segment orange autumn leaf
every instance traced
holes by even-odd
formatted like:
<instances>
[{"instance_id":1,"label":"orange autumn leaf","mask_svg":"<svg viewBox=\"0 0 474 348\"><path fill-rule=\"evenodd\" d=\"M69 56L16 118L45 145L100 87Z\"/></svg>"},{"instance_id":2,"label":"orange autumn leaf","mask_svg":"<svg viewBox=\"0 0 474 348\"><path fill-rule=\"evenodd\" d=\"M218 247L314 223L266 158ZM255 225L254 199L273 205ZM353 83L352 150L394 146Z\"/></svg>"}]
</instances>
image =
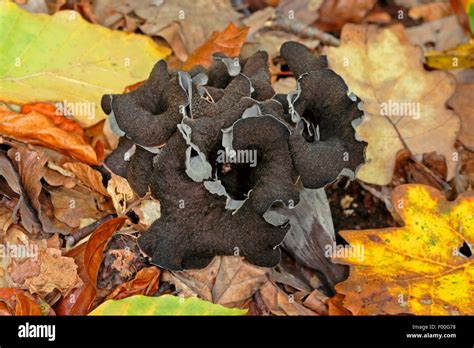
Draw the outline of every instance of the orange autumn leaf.
<instances>
[{"instance_id":1,"label":"orange autumn leaf","mask_svg":"<svg viewBox=\"0 0 474 348\"><path fill-rule=\"evenodd\" d=\"M73 132L68 132L57 126L50 117L36 111L32 111L27 114L20 114L4 108L0 108L0 134L12 138L29 143L42 145L64 153L88 164L97 164L97 156L93 148L80 136Z\"/></svg>"},{"instance_id":2,"label":"orange autumn leaf","mask_svg":"<svg viewBox=\"0 0 474 348\"><path fill-rule=\"evenodd\" d=\"M54 105L46 103L30 103L22 106L21 113L23 114L27 114L33 111L35 111L47 116L50 117L54 124L65 131L77 134L79 136L84 137L84 132L82 128L79 123L73 120L66 117L58 111L58 110Z\"/></svg>"},{"instance_id":3,"label":"orange autumn leaf","mask_svg":"<svg viewBox=\"0 0 474 348\"><path fill-rule=\"evenodd\" d=\"M403 313L419 315L474 315L474 309L474 264L472 255L466 250L474 244L474 196L471 191L460 195L455 202L447 202L441 192L429 186L410 184L396 187L392 192L391 198L394 206L404 222L404 226L377 230L341 231L340 235L351 245L343 253L338 251L333 260L350 265L350 275L347 280L336 285L336 291L345 296L343 303L346 308L356 315L398 314Z\"/></svg>"},{"instance_id":4,"label":"orange autumn leaf","mask_svg":"<svg viewBox=\"0 0 474 348\"><path fill-rule=\"evenodd\" d=\"M125 217L118 217L109 220L100 225L90 236L84 251L84 257L83 262L89 279L95 287L97 280L99 269L103 259L103 252L107 245L111 236L122 226L126 219Z\"/></svg>"},{"instance_id":5,"label":"orange autumn leaf","mask_svg":"<svg viewBox=\"0 0 474 348\"><path fill-rule=\"evenodd\" d=\"M99 291L97 287L97 275L103 260L103 252L113 233L121 227L126 218L121 217L111 219L98 226L91 235L87 243L81 244L68 252L66 256L73 258L78 266L79 275L83 283L61 298L55 307L56 313L63 316L72 315L85 315L90 312L98 295Z\"/></svg>"},{"instance_id":6,"label":"orange autumn leaf","mask_svg":"<svg viewBox=\"0 0 474 348\"><path fill-rule=\"evenodd\" d=\"M223 32L214 32L209 40L201 46L190 56L181 69L184 70L188 70L195 65L201 65L206 68L210 66L212 62L212 55L219 52L231 57L235 57L239 55L242 46L249 30L249 27L237 27L231 22Z\"/></svg>"},{"instance_id":7,"label":"orange autumn leaf","mask_svg":"<svg viewBox=\"0 0 474 348\"><path fill-rule=\"evenodd\" d=\"M44 314L42 308L40 304L31 294L26 291L20 289L6 288L0 288L0 315L31 316L40 316Z\"/></svg>"},{"instance_id":8,"label":"orange autumn leaf","mask_svg":"<svg viewBox=\"0 0 474 348\"><path fill-rule=\"evenodd\" d=\"M159 268L153 266L141 269L131 281L121 284L114 289L112 293L107 296L107 299L112 299L117 300L135 295L142 295L151 296L157 292L159 283L157 282L161 272Z\"/></svg>"}]
</instances>

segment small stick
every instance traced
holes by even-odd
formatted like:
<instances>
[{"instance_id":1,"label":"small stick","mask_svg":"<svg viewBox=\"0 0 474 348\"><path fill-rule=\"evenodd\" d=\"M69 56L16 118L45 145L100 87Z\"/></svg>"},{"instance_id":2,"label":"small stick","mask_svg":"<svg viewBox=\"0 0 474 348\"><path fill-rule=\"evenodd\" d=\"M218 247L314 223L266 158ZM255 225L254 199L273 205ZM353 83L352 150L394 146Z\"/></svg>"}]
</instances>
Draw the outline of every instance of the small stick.
<instances>
[{"instance_id":1,"label":"small stick","mask_svg":"<svg viewBox=\"0 0 474 348\"><path fill-rule=\"evenodd\" d=\"M66 243L66 247L70 247L84 238L91 234L98 226L111 219L116 215L114 214L110 214L99 220L91 224L77 230L73 232L69 235L65 237Z\"/></svg>"}]
</instances>

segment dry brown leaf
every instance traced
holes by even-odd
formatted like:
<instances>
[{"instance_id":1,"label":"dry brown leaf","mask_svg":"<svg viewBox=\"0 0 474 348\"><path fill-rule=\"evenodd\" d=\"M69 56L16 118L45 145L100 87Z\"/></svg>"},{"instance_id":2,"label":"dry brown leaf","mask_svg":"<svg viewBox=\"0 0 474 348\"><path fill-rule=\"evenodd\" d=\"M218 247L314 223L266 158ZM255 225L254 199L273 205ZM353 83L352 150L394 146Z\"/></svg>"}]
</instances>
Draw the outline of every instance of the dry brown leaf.
<instances>
[{"instance_id":1,"label":"dry brown leaf","mask_svg":"<svg viewBox=\"0 0 474 348\"><path fill-rule=\"evenodd\" d=\"M61 256L61 251L53 248L49 248L44 251L40 252L38 259L40 270L38 276L30 277L24 282L24 284L32 294L38 294L43 297L55 290L57 290L63 294L81 284L81 281L77 272L77 266L72 258Z\"/></svg>"},{"instance_id":2,"label":"dry brown leaf","mask_svg":"<svg viewBox=\"0 0 474 348\"><path fill-rule=\"evenodd\" d=\"M18 207L19 214L21 218L21 222L24 228L31 233L36 233L41 231L41 225L37 218L36 213L29 202L20 199L20 196L26 196L25 191L21 182L21 178L13 163L8 156L3 153L0 153L0 174L5 180L9 188L13 192L9 195L12 197L16 194L19 200Z\"/></svg>"},{"instance_id":3,"label":"dry brown leaf","mask_svg":"<svg viewBox=\"0 0 474 348\"><path fill-rule=\"evenodd\" d=\"M47 189L51 197L51 202L55 218L73 228L79 228L81 224L81 219L91 219L94 221L98 220L105 215L97 209L100 196L92 194L95 193L76 186L74 189L70 189L63 187L51 187Z\"/></svg>"},{"instance_id":4,"label":"dry brown leaf","mask_svg":"<svg viewBox=\"0 0 474 348\"><path fill-rule=\"evenodd\" d=\"M449 16L437 20L428 22L417 26L411 27L406 29L407 36L413 45L419 45L426 52L432 50L437 51L441 51L455 47L468 40L468 36L463 29L455 16Z\"/></svg>"},{"instance_id":5,"label":"dry brown leaf","mask_svg":"<svg viewBox=\"0 0 474 348\"><path fill-rule=\"evenodd\" d=\"M319 314L320 315L328 315L328 309L325 303L328 299L329 298L316 289L309 294L303 302L303 305L313 311Z\"/></svg>"},{"instance_id":6,"label":"dry brown leaf","mask_svg":"<svg viewBox=\"0 0 474 348\"><path fill-rule=\"evenodd\" d=\"M443 2L433 2L435 3L430 3L418 5L411 8L408 13L409 17L415 20L422 18L425 21L431 21L439 19L447 16L453 13L452 7L449 3Z\"/></svg>"},{"instance_id":7,"label":"dry brown leaf","mask_svg":"<svg viewBox=\"0 0 474 348\"><path fill-rule=\"evenodd\" d=\"M128 297L135 295L140 295L151 296L155 294L158 288L159 283L158 280L161 272L159 268L153 266L151 267L142 268L135 276L131 281L124 283L118 286L107 296L107 300L112 299L116 300Z\"/></svg>"},{"instance_id":8,"label":"dry brown leaf","mask_svg":"<svg viewBox=\"0 0 474 348\"><path fill-rule=\"evenodd\" d=\"M326 31L335 31L340 29L347 23L360 23L371 9L372 9L377 1L375 0L325 0L319 11L319 19L316 23L319 28Z\"/></svg>"},{"instance_id":9,"label":"dry brown leaf","mask_svg":"<svg viewBox=\"0 0 474 348\"><path fill-rule=\"evenodd\" d=\"M286 17L291 17L291 18L304 23L308 25L311 25L318 19L319 15L318 10L323 4L325 0L280 0L277 7L277 11L282 15Z\"/></svg>"},{"instance_id":10,"label":"dry brown leaf","mask_svg":"<svg viewBox=\"0 0 474 348\"><path fill-rule=\"evenodd\" d=\"M240 51L248 32L249 28L247 27L237 27L231 22L223 32L214 32L208 41L197 49L186 61L182 68L184 70L188 70L197 65L201 65L206 68L210 66L212 62L212 55L219 52L231 57L235 57L239 55Z\"/></svg>"},{"instance_id":11,"label":"dry brown leaf","mask_svg":"<svg viewBox=\"0 0 474 348\"><path fill-rule=\"evenodd\" d=\"M348 309L343 306L344 295L337 293L332 297L327 300L328 310L328 314L331 316L351 316L352 314Z\"/></svg>"},{"instance_id":12,"label":"dry brown leaf","mask_svg":"<svg viewBox=\"0 0 474 348\"><path fill-rule=\"evenodd\" d=\"M17 226L11 226L2 241L9 249L8 257L3 257L0 267L3 273L0 277L0 283L6 287L28 289L31 293L35 293L43 297L51 293L56 290L64 294L81 283L77 273L77 267L72 258L62 256L60 250L48 247L48 240L34 241L29 239L22 229Z\"/></svg>"},{"instance_id":13,"label":"dry brown leaf","mask_svg":"<svg viewBox=\"0 0 474 348\"><path fill-rule=\"evenodd\" d=\"M142 200L139 206L137 206L132 209L139 218L139 224L145 228L149 228L154 221L161 217L160 202L152 198L150 199Z\"/></svg>"},{"instance_id":14,"label":"dry brown leaf","mask_svg":"<svg viewBox=\"0 0 474 348\"><path fill-rule=\"evenodd\" d=\"M44 314L40 301L27 292L23 290L7 288L2 288L0 291L0 315L3 316L7 315L24 316L39 316Z\"/></svg>"},{"instance_id":15,"label":"dry brown leaf","mask_svg":"<svg viewBox=\"0 0 474 348\"><path fill-rule=\"evenodd\" d=\"M145 23L139 27L144 33L150 36L160 36L162 30L174 22L178 22L180 26L188 54L193 52L207 41L211 35L213 31L222 31L231 22L237 21L241 15L234 10L231 4L228 0L215 0L211 1L207 0L176 0L163 2L160 6L156 6L153 0L141 0L143 1L128 2L128 8L132 7L136 15L145 20Z\"/></svg>"},{"instance_id":16,"label":"dry brown leaf","mask_svg":"<svg viewBox=\"0 0 474 348\"><path fill-rule=\"evenodd\" d=\"M243 304L243 302L252 296L268 278L267 275L271 269L253 266L244 261L241 257L231 256L223 256L221 257L215 257L209 266L201 270L196 270L173 272L176 287L184 291L185 296L196 294L201 298L207 301L224 305L230 307L236 307Z\"/></svg>"},{"instance_id":17,"label":"dry brown leaf","mask_svg":"<svg viewBox=\"0 0 474 348\"><path fill-rule=\"evenodd\" d=\"M85 185L91 189L102 194L103 195L107 196L109 195L107 191L102 182L102 176L100 172L91 168L89 165L83 163L77 162L70 162L63 165L66 169L70 171Z\"/></svg>"},{"instance_id":18,"label":"dry brown leaf","mask_svg":"<svg viewBox=\"0 0 474 348\"><path fill-rule=\"evenodd\" d=\"M296 302L293 296L285 294L282 290L277 287L273 282L268 281L259 289L259 293L266 307L272 314L281 316L285 315L289 315L300 316L298 315L312 316L317 315L316 313Z\"/></svg>"},{"instance_id":19,"label":"dry brown leaf","mask_svg":"<svg viewBox=\"0 0 474 348\"><path fill-rule=\"evenodd\" d=\"M0 112L0 133L6 136L11 137L24 142L43 145L69 155L79 160L89 164L97 164L97 157L93 148L85 142L83 138L74 133L68 133L53 123L50 117L34 111L27 114L19 114L1 107Z\"/></svg>"},{"instance_id":20,"label":"dry brown leaf","mask_svg":"<svg viewBox=\"0 0 474 348\"><path fill-rule=\"evenodd\" d=\"M38 149L31 149L21 146L10 148L7 153L11 160L16 165L24 192L24 198L28 198L28 201L36 213L35 221L22 221L23 226L31 233L38 234L53 233L68 234L71 232L71 228L54 217L53 207L43 191L42 180L45 170L45 165L47 161L47 157L44 152ZM36 221L40 220L41 226L38 226Z\"/></svg>"},{"instance_id":21,"label":"dry brown leaf","mask_svg":"<svg viewBox=\"0 0 474 348\"><path fill-rule=\"evenodd\" d=\"M107 191L112 200L115 209L118 215L122 215L126 209L127 205L127 202L133 199L134 195L133 191L130 186L126 179L112 173L111 174L111 178L108 182L107 187Z\"/></svg>"},{"instance_id":22,"label":"dry brown leaf","mask_svg":"<svg viewBox=\"0 0 474 348\"><path fill-rule=\"evenodd\" d=\"M455 93L448 102L449 106L461 117L461 129L458 138L462 143L472 151L474 151L474 83L469 84L458 84Z\"/></svg>"},{"instance_id":23,"label":"dry brown leaf","mask_svg":"<svg viewBox=\"0 0 474 348\"><path fill-rule=\"evenodd\" d=\"M363 140L368 142L366 154L366 164L360 168L357 177L365 182L381 185L386 185L391 182L394 170L397 152L407 147L414 156L432 152L436 152L446 158L448 170L447 180L452 180L456 166L456 150L453 145L460 127L459 116L446 108L446 100L454 93L455 81L452 75L442 71L426 72L423 67L421 50L408 44L401 26L384 29L380 29L374 26L358 26L348 24L343 28L340 47L326 49L331 68L344 78L350 90L364 101L363 107L365 116L362 122L357 128L357 134Z\"/></svg>"},{"instance_id":24,"label":"dry brown leaf","mask_svg":"<svg viewBox=\"0 0 474 348\"><path fill-rule=\"evenodd\" d=\"M68 188L73 188L76 184L75 180L72 178L64 175L54 170L49 168L45 168L44 174L43 177L44 179L49 185L54 186L60 186Z\"/></svg>"}]
</instances>

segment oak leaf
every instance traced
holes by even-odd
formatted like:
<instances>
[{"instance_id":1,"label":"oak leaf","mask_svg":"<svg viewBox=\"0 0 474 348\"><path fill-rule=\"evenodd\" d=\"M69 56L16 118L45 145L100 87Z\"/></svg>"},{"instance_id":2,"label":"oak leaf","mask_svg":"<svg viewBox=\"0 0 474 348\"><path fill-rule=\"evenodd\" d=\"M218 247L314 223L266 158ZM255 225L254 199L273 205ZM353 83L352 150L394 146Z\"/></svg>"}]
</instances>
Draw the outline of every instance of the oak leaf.
<instances>
[{"instance_id":1,"label":"oak leaf","mask_svg":"<svg viewBox=\"0 0 474 348\"><path fill-rule=\"evenodd\" d=\"M462 125L458 138L463 144L472 151L474 151L474 115L472 111L474 108L474 83L464 84L457 83L456 92L448 102L448 105L461 117Z\"/></svg>"},{"instance_id":2,"label":"oak leaf","mask_svg":"<svg viewBox=\"0 0 474 348\"><path fill-rule=\"evenodd\" d=\"M448 168L447 181L453 177L456 165L455 156L456 151L453 145L460 127L459 117L453 112L447 109L445 103L454 92L455 84L454 77L442 71L426 72L423 67L421 50L409 45L401 25L385 29L380 29L374 26L358 26L349 24L344 27L341 37L341 46L337 48L328 47L326 50L331 68L344 78L350 90L363 100L365 117L357 129L358 136L369 143L366 153L366 164L360 168L357 177L366 182L379 185L385 185L391 182L398 151L407 148L414 156L435 152L445 156Z\"/></svg>"},{"instance_id":3,"label":"oak leaf","mask_svg":"<svg viewBox=\"0 0 474 348\"><path fill-rule=\"evenodd\" d=\"M394 206L404 222L406 226L377 230L343 231L339 234L351 245L344 254L334 258L337 262L350 265L350 275L347 280L336 285L337 292L345 295L344 306L356 315L370 315L408 313L418 315L474 315L474 266L472 252L468 250L474 245L474 196L472 192L466 192L454 202L447 202L439 191L429 186L411 184L399 186L392 191L391 198Z\"/></svg>"}]
</instances>

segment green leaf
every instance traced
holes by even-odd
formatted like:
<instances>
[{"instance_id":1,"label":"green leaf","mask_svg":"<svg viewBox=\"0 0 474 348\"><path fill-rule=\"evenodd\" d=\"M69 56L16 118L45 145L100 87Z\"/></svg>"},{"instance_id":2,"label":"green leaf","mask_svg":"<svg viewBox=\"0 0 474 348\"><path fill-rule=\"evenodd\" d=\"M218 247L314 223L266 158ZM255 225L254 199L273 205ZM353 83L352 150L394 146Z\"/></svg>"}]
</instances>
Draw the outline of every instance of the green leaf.
<instances>
[{"instance_id":1,"label":"green leaf","mask_svg":"<svg viewBox=\"0 0 474 348\"><path fill-rule=\"evenodd\" d=\"M202 300L195 297L185 298L169 295L164 295L157 297L152 297L140 295L137 295L119 300L109 300L103 303L90 313L89 315L171 315L225 315L225 316L246 314L247 310L236 308L229 308Z\"/></svg>"},{"instance_id":2,"label":"green leaf","mask_svg":"<svg viewBox=\"0 0 474 348\"><path fill-rule=\"evenodd\" d=\"M156 61L167 56L171 50L159 46L151 39L145 36L110 30L104 27L87 22L76 11L60 11L51 16L43 14L30 14L12 3L0 1L0 87L0 100L8 103L19 104L35 102L66 102L73 106L72 113L85 128L96 123L105 117L100 106L100 101L103 94L122 93L125 87L146 79Z\"/></svg>"}]
</instances>

